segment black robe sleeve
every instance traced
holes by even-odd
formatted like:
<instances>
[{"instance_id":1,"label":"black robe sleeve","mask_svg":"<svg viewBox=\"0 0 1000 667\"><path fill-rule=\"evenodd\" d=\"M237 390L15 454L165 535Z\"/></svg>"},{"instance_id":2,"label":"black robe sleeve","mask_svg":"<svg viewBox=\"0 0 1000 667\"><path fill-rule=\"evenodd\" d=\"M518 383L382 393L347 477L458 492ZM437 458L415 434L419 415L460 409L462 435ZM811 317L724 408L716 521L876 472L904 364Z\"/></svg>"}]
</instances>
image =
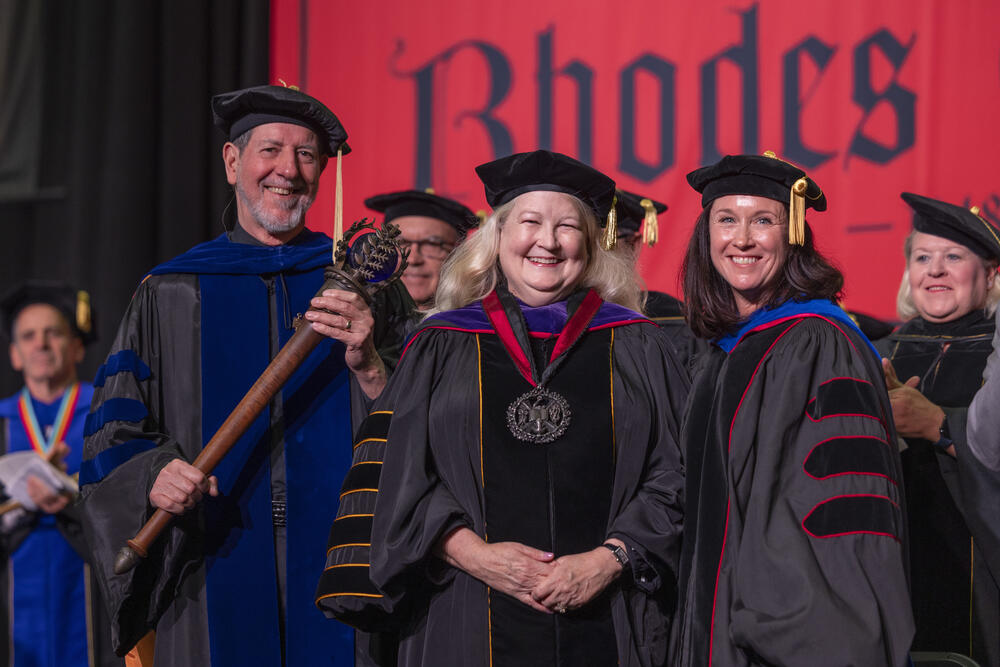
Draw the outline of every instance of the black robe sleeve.
<instances>
[{"instance_id":1,"label":"black robe sleeve","mask_svg":"<svg viewBox=\"0 0 1000 667\"><path fill-rule=\"evenodd\" d=\"M478 369L468 347L475 340L471 335L456 336L437 331L421 333L393 382L393 414L388 436L382 483L391 492L379 494L373 523L372 582L393 599L402 598L429 575L444 574L432 577L438 585L446 582L450 568L442 569L434 559L433 549L441 537L459 526L475 527L475 522L455 496L479 505L479 493L473 483L453 491L443 479L442 474L456 480L474 481L471 475L447 475L469 461L460 454L471 430L478 432L478 425L469 423L472 416L462 409L453 413L455 441L439 448L430 442L430 434L452 428L442 423L443 411L431 411L431 400L441 401L445 405L462 406L466 401L466 393L474 391Z\"/></svg>"},{"instance_id":2,"label":"black robe sleeve","mask_svg":"<svg viewBox=\"0 0 1000 667\"><path fill-rule=\"evenodd\" d=\"M328 615L363 630L382 630L395 627L402 615L397 611L409 586L369 580L369 566L376 557L372 552L372 528L377 500L382 503L378 516L389 516L392 507L404 502L417 502L426 510L420 521L404 521L398 547L393 546L389 580L408 572L412 565L426 559L437 539L449 529L472 523L445 487L437 485L438 479L427 458L429 451L426 444L430 415L429 405L434 388L442 383L442 374L435 370L448 355L463 359L467 356L450 346L448 341L467 342L468 336L455 338L434 330L419 335L356 434L351 468L342 486L338 514L331 528L326 568L320 580L317 592L317 605ZM401 479L393 478L387 498L381 501L379 491L386 479L384 461L390 437L392 446L404 459ZM467 391L477 370L469 368L464 381L444 380L453 383L451 391ZM409 589L413 593L423 585L417 580ZM460 437L460 425L456 425L456 437Z\"/></svg>"},{"instance_id":3,"label":"black robe sleeve","mask_svg":"<svg viewBox=\"0 0 1000 667\"><path fill-rule=\"evenodd\" d=\"M611 518L608 537L618 537L629 547L632 574L637 587L651 593L665 585L673 587L678 564L683 501L683 465L679 443L680 424L690 385L682 355L675 351L662 329L643 325L619 329L614 347L616 406L622 394L629 398L618 409L623 418L616 420L616 441L633 450L619 453L616 486L628 488L629 497L616 498L618 509Z\"/></svg>"},{"instance_id":4,"label":"black robe sleeve","mask_svg":"<svg viewBox=\"0 0 1000 667\"><path fill-rule=\"evenodd\" d=\"M908 591L901 472L886 394L873 355L857 337L850 338L822 320L808 318L794 327L759 364L732 424L717 424L719 429L729 429L731 449L730 472L734 491L727 519L738 543L725 545L734 558L721 566L731 570L733 590L727 603L732 641L757 665L906 665L913 629Z\"/></svg>"},{"instance_id":5,"label":"black robe sleeve","mask_svg":"<svg viewBox=\"0 0 1000 667\"><path fill-rule=\"evenodd\" d=\"M677 600L677 587L684 504L684 465L680 444L680 427L690 388L686 365L692 361L678 353L663 330L649 325L616 328L613 359L615 420L617 455L612 509L607 537L617 537L626 544L630 558L629 571L620 582L620 595L613 596L612 607L620 665L665 665L671 623Z\"/></svg>"},{"instance_id":6,"label":"black robe sleeve","mask_svg":"<svg viewBox=\"0 0 1000 667\"><path fill-rule=\"evenodd\" d=\"M196 336L199 314L196 276L151 277L140 285L123 319L105 366L99 371L85 435L84 460L99 460L103 478L82 486L79 506L97 577L111 616L113 645L122 655L150 630L173 599L182 571L201 557L191 538L199 535L197 511L176 519L136 568L123 575L113 574L115 555L154 512L147 497L159 471L175 457L192 461L200 450L201 434L197 432L200 419L190 417L200 410L200 351ZM170 391L165 379L169 376L183 391Z\"/></svg>"}]
</instances>

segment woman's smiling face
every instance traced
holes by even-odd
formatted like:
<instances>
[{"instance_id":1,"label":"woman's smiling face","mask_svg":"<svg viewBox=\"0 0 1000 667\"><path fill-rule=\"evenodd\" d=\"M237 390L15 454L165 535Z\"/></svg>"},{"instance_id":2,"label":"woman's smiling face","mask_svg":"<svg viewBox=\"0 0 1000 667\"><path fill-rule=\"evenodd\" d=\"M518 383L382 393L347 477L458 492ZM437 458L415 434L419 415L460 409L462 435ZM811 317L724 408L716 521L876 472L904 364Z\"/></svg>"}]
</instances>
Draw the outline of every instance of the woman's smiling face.
<instances>
[{"instance_id":1,"label":"woman's smiling face","mask_svg":"<svg viewBox=\"0 0 1000 667\"><path fill-rule=\"evenodd\" d=\"M747 195L726 195L713 200L709 216L711 258L715 268L731 287L740 315L746 317L759 308L764 294L781 271L787 255L787 211L785 205L769 198Z\"/></svg>"},{"instance_id":2,"label":"woman's smiling face","mask_svg":"<svg viewBox=\"0 0 1000 667\"><path fill-rule=\"evenodd\" d=\"M967 247L949 239L921 232L913 233L908 261L909 279L912 300L921 317L932 322L945 322L960 318L975 309L984 307L989 292L997 273Z\"/></svg>"},{"instance_id":3,"label":"woman's smiling face","mask_svg":"<svg viewBox=\"0 0 1000 667\"><path fill-rule=\"evenodd\" d=\"M588 235L585 228L587 222L581 218L578 205L570 195L547 191L533 191L518 196L510 213L504 222L500 233L499 256L500 265L512 294L530 306L545 305L562 299L575 289L583 276L588 260Z\"/></svg>"}]
</instances>

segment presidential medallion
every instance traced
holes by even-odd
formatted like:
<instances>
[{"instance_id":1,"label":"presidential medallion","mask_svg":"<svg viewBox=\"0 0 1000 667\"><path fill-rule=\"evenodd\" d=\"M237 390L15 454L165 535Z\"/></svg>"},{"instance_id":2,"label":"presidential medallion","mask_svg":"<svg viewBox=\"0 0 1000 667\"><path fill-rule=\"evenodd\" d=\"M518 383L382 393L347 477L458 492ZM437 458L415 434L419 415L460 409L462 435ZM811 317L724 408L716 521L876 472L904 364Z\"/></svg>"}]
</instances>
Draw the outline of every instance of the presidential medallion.
<instances>
[{"instance_id":1,"label":"presidential medallion","mask_svg":"<svg viewBox=\"0 0 1000 667\"><path fill-rule=\"evenodd\" d=\"M568 402L560 395L541 386L536 386L509 405L507 412L507 423L512 434L518 439L537 444L545 444L555 440L564 434L570 422L571 414Z\"/></svg>"}]
</instances>

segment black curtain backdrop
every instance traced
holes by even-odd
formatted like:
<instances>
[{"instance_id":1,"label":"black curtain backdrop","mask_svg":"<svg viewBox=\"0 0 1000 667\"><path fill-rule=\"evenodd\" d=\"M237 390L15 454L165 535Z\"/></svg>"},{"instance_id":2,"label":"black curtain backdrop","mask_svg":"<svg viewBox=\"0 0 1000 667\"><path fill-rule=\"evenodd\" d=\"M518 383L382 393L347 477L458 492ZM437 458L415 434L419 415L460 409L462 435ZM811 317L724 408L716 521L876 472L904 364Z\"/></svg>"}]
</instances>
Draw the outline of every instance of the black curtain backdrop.
<instances>
[{"instance_id":1,"label":"black curtain backdrop","mask_svg":"<svg viewBox=\"0 0 1000 667\"><path fill-rule=\"evenodd\" d=\"M221 157L222 135L212 125L208 99L215 93L268 82L268 0L0 0L0 273L0 290L28 278L60 279L91 293L99 339L89 349L80 377L90 380L104 359L126 306L139 281L152 266L222 232L221 215L233 193L225 180ZM5 360L0 366L0 396L13 393L22 383Z\"/></svg>"}]
</instances>

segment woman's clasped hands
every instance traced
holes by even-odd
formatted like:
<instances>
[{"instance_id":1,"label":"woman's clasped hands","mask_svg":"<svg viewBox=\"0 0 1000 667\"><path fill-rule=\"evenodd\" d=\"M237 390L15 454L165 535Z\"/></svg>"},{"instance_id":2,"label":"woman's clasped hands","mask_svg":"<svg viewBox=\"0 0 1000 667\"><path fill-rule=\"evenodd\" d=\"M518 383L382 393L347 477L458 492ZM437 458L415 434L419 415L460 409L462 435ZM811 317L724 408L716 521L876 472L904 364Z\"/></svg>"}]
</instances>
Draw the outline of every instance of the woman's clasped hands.
<instances>
[{"instance_id":1,"label":"woman's clasped hands","mask_svg":"<svg viewBox=\"0 0 1000 667\"><path fill-rule=\"evenodd\" d=\"M439 551L444 560L478 579L494 590L502 592L539 611L547 613L563 613L582 607L602 593L620 575L622 568L611 550L600 546L590 551L555 558L554 554L515 542L486 543L469 528L460 528L441 541ZM624 546L619 540L608 540L613 544Z\"/></svg>"}]
</instances>

